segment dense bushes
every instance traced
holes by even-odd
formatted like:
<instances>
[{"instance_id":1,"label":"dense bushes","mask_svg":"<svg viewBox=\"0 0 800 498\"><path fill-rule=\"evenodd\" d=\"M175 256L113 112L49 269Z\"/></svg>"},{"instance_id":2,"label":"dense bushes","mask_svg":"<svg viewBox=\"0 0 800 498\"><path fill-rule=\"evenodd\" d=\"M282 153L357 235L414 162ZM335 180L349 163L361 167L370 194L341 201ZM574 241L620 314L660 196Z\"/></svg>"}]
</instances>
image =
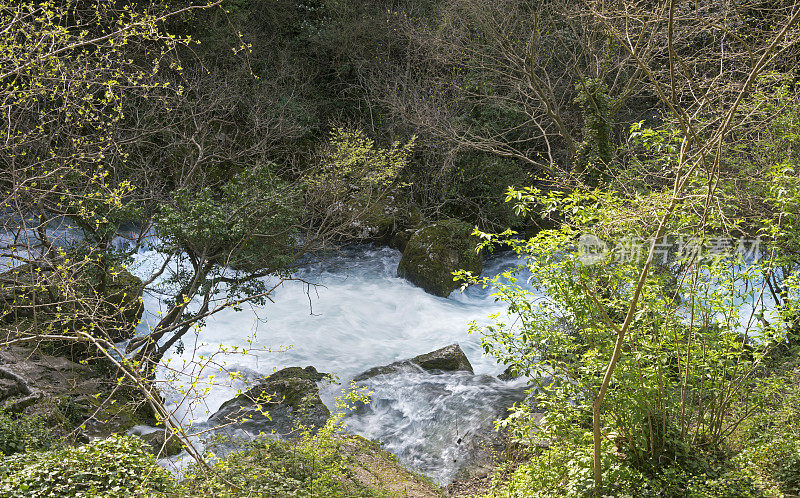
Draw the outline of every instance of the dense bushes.
<instances>
[{"instance_id":1,"label":"dense bushes","mask_svg":"<svg viewBox=\"0 0 800 498\"><path fill-rule=\"evenodd\" d=\"M528 189L508 194L522 213L534 208L560 215L563 225L522 241L507 233L500 237L522 256L526 264L484 283L495 286L497 299L507 302L511 318L495 317L495 323L481 329L485 351L535 379L535 394L526 402L546 411L543 426L535 427L524 408L504 422L519 443L529 448L531 461L516 471L507 489L499 489L495 496L581 496L593 493L638 496L762 496L769 488L735 452L761 445L775 445L754 460L778 487L792 493L798 482L797 436L780 431L781 424L761 422L757 431L742 435L742 428L765 418L770 395L784 400L797 391L796 383L776 380L774 351L786 347L793 324L783 318L780 300L768 319L753 320L749 311L771 306L761 299L764 277L775 272L776 259L748 256L741 241L726 252L704 252L705 240L694 254L666 238L655 243L663 244L660 272L646 273L645 259L651 214L663 200L658 193L632 198L601 190L565 194ZM671 221L665 233L680 234L697 223L689 207L680 206L682 216ZM799 295L796 281L784 279L784 302L791 305ZM597 393L607 389L601 409L595 404ZM480 233L481 238L491 244L497 235ZM797 420L787 416L785 426L797 428ZM628 337L620 344L621 330L629 325ZM707 230L723 230L706 219ZM742 437L737 449L735 437ZM599 467L602 480L594 473Z\"/></svg>"},{"instance_id":2,"label":"dense bushes","mask_svg":"<svg viewBox=\"0 0 800 498\"><path fill-rule=\"evenodd\" d=\"M376 444L358 437L339 436L343 411L339 410L317 433L300 426L301 436L288 442L267 437L239 442L241 449L215 461L211 469L192 467L181 482L174 479L167 470L157 465L151 449L142 439L116 435L81 446L43 451L56 442L38 419L25 420L0 413L0 447L11 456L0 457L0 497L80 497L157 496L191 497L200 496L327 497L332 496L365 497L393 495L372 476L369 486L360 480L356 469L362 468L363 461L392 459L389 455ZM365 391L351 391L347 402L339 402L340 409L353 406L354 400L363 399ZM394 470L408 480L419 480L409 472Z\"/></svg>"},{"instance_id":3,"label":"dense bushes","mask_svg":"<svg viewBox=\"0 0 800 498\"><path fill-rule=\"evenodd\" d=\"M514 160L475 153L477 154L463 154L455 164L454 171L441 181L446 188L443 210L448 214L482 227L502 229L524 225L526 221L515 215L512 207L505 200L504 192L511 186L519 187L530 184L532 180L530 171Z\"/></svg>"},{"instance_id":4,"label":"dense bushes","mask_svg":"<svg viewBox=\"0 0 800 498\"><path fill-rule=\"evenodd\" d=\"M704 459L702 453L696 453L692 459L695 466L693 473L678 466L663 465L656 474L647 474L633 466L614 451L614 447L609 443L604 449L604 467L603 480L606 484L605 495L619 497L668 497L681 496L693 498L709 498L713 497L740 498L767 496L758 487L745 468L710 462ZM530 455L530 460L517 468L507 482L498 481L486 495L487 498L533 497L538 498L573 498L593 496L592 456L590 447L585 442L577 441L568 442L564 441L539 449ZM591 434L587 433L587 441L591 441Z\"/></svg>"}]
</instances>

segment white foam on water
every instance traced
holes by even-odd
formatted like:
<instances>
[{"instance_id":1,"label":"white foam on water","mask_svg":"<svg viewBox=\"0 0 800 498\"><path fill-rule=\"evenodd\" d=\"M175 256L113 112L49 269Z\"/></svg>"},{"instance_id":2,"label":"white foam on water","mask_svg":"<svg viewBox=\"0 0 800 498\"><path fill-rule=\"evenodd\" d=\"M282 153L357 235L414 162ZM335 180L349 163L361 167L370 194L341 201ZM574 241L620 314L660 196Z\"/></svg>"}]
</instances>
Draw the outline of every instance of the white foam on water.
<instances>
[{"instance_id":1,"label":"white foam on water","mask_svg":"<svg viewBox=\"0 0 800 498\"><path fill-rule=\"evenodd\" d=\"M454 292L448 299L433 296L395 275L401 254L393 249L359 245L321 263L314 264L295 275L305 281L285 281L273 295L274 303L221 312L209 318L202 328L184 337L182 350L174 347L165 358L172 369L189 373L200 381L194 387L208 390L201 401L188 400L178 391L190 388L187 378L175 379L162 389L170 406L184 423L201 424L226 401L248 387L250 381L284 367L312 365L322 372L337 374L345 387L351 378L369 368L426 353L453 343L459 343L478 374L497 375L505 368L481 353L480 336L468 334L469 322L488 323L488 314L504 312L506 306L491 299L489 290L476 287ZM458 436L488 423L497 415L498 392L504 392L504 382L464 374L435 376L411 372L376 381L374 407L390 404L394 407L392 413L375 408L347 418L348 430L380 441L403 462L440 482L446 483L458 468ZM146 314L138 332L142 333L157 322L158 312L166 309L157 294L145 295ZM161 264L157 252L142 251L132 268L144 274ZM225 369L245 372L242 379L232 382L204 383L209 374L223 380ZM489 259L485 273L494 275L513 262L511 257ZM321 397L333 409L333 398L341 393L341 386L322 387ZM251 354L218 354L222 347L252 350ZM208 358L215 354L213 363L201 369L195 362L201 357ZM169 372L163 368L158 375L163 380L169 379ZM280 349L291 346L286 352L266 352L264 348ZM518 384L514 392L522 392Z\"/></svg>"}]
</instances>

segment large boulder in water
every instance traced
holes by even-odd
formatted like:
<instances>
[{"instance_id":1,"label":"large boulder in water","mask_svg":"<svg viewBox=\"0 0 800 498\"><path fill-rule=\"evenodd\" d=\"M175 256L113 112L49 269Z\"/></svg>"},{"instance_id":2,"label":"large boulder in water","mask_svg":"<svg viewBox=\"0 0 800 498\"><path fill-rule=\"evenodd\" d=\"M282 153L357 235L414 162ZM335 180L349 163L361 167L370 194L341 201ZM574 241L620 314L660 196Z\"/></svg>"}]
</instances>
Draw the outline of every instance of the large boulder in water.
<instances>
[{"instance_id":1,"label":"large boulder in water","mask_svg":"<svg viewBox=\"0 0 800 498\"><path fill-rule=\"evenodd\" d=\"M392 363L384 366L374 367L356 376L354 379L357 382L369 379L376 376L400 371L407 367L414 366L421 368L428 371L465 371L470 373L474 373L473 368L465 354L458 344L455 343L432 352L416 356L416 357Z\"/></svg>"},{"instance_id":2,"label":"large boulder in water","mask_svg":"<svg viewBox=\"0 0 800 498\"><path fill-rule=\"evenodd\" d=\"M472 226L455 219L446 219L417 230L408 241L398 267L398 276L405 278L430 293L445 298L460 285L454 281L452 273L458 270L466 270L478 275L482 270L482 257L476 252L477 240L471 236Z\"/></svg>"},{"instance_id":3,"label":"large boulder in water","mask_svg":"<svg viewBox=\"0 0 800 498\"><path fill-rule=\"evenodd\" d=\"M299 367L288 367L269 376L256 386L223 404L218 411L209 418L209 425L230 425L252 433L271 433L279 437L292 436L301 424L314 430L324 425L331 414L320 398L317 382L323 380L326 376L310 366L304 369Z\"/></svg>"}]
</instances>

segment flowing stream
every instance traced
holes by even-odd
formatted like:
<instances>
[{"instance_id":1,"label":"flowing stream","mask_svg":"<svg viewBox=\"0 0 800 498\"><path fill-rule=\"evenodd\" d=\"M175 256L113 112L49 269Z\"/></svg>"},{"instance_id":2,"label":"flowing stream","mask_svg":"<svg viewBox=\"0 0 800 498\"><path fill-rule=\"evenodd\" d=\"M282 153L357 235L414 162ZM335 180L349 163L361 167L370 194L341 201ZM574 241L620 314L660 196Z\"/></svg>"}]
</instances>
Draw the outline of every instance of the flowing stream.
<instances>
[{"instance_id":1,"label":"flowing stream","mask_svg":"<svg viewBox=\"0 0 800 498\"><path fill-rule=\"evenodd\" d=\"M444 485L452 479L472 449L465 446L465 437L485 428L510 404L524 397L524 381L504 382L493 377L504 370L493 358L482 355L479 334L468 334L469 322L487 323L489 314L504 312L504 303L496 303L488 290L475 286L446 298L434 297L395 275L401 253L392 249L365 245L348 248L335 257L306 268L296 276L316 285L295 281L284 282L277 290L273 302L261 307L246 307L241 311L226 310L213 316L193 335L188 333L181 348L173 348L166 358L170 367L159 374L168 384L163 390L168 402L185 424L191 423L202 429L204 421L226 401L251 385L251 381L284 367L312 365L322 372L337 374L342 383L321 388L321 397L332 411L334 399L355 375L370 368L425 353L453 343L459 343L472 364L476 375L460 372L435 375L414 370L367 381L373 393L371 406L346 417L348 431L378 440L404 464ZM156 322L159 310L165 308L157 295L146 294L142 333ZM496 274L515 261L509 256L492 258L485 263L484 274ZM144 275L159 259L150 251L140 252L138 265ZM182 395L194 379L196 389L208 389L202 399ZM225 371L240 371L243 375L232 382L225 380ZM172 376L171 371L183 372L191 377ZM208 383L208 375L214 375L215 381Z\"/></svg>"},{"instance_id":2,"label":"flowing stream","mask_svg":"<svg viewBox=\"0 0 800 498\"><path fill-rule=\"evenodd\" d=\"M458 342L474 367L475 375L460 372L436 374L411 369L396 375L379 376L366 382L373 392L371 405L346 417L348 431L380 441L402 463L442 484L450 482L478 449L468 444L471 435L483 431L503 413L503 409L524 396L525 380L503 382L494 377L504 369L491 358L482 355L479 335L468 333L470 321L486 324L490 314L505 312L505 305L495 302L488 290L475 286L442 299L429 294L395 275L401 253L392 249L363 245L348 248L322 263L307 266L296 275L306 282L288 281L277 288L273 303L225 311L211 317L167 354L167 366L158 371L162 392L179 421L196 433L210 428L204 422L225 402L251 386L255 381L283 367L312 365L320 371L337 375L341 383L322 387L320 394L329 409L352 377L370 368L425 353ZM732 298L743 323L751 324L758 312L771 321L776 319L774 301L757 284L755 288L737 282L734 286L739 296ZM162 300L165 295L149 289L144 295L145 313L137 332L143 334L158 321L159 313L169 308ZM164 255L147 248L137 254L131 271L145 278L162 265ZM484 263L484 275L494 275L516 262L512 256L493 256ZM47 230L54 239L67 241L81 236L62 223ZM18 263L12 260L0 259L2 272ZM187 459L179 457L170 462L180 468ZM0 232L0 243L11 236ZM197 443L204 445L203 437L197 436Z\"/></svg>"}]
</instances>

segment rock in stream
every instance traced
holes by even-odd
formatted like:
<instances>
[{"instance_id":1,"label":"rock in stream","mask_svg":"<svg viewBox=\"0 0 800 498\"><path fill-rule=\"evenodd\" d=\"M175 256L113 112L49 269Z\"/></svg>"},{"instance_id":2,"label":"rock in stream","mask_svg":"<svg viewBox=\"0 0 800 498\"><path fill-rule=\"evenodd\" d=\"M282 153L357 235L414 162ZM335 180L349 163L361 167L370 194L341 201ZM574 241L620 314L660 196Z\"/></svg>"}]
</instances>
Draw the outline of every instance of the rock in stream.
<instances>
[{"instance_id":1,"label":"rock in stream","mask_svg":"<svg viewBox=\"0 0 800 498\"><path fill-rule=\"evenodd\" d=\"M242 429L251 434L265 433L280 437L290 437L297 434L299 424L315 430L324 425L331 413L321 400L317 383L325 378L326 374L319 373L311 366L305 368L290 367L277 371L246 392L222 404L219 410L209 418L208 423L213 426L225 426L236 429Z\"/></svg>"}]
</instances>

